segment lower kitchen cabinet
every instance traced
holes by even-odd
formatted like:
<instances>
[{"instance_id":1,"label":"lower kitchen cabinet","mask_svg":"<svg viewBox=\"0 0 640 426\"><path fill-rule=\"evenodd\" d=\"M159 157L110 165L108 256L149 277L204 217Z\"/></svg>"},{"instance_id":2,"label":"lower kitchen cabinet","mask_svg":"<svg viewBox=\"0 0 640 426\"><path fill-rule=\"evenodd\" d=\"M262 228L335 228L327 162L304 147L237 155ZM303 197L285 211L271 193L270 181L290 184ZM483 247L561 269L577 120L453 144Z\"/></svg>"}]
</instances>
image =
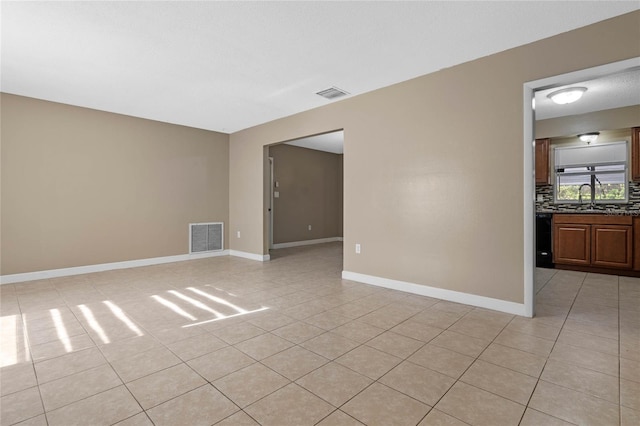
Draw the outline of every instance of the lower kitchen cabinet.
<instances>
[{"instance_id":1,"label":"lower kitchen cabinet","mask_svg":"<svg viewBox=\"0 0 640 426\"><path fill-rule=\"evenodd\" d=\"M640 271L640 217L634 217L633 220L634 243L633 247L634 265L634 271Z\"/></svg>"},{"instance_id":2,"label":"lower kitchen cabinet","mask_svg":"<svg viewBox=\"0 0 640 426\"><path fill-rule=\"evenodd\" d=\"M554 263L562 264L585 265L590 265L590 254L591 238L590 225L576 224L554 224L554 247L553 251L554 259Z\"/></svg>"},{"instance_id":3,"label":"lower kitchen cabinet","mask_svg":"<svg viewBox=\"0 0 640 426\"><path fill-rule=\"evenodd\" d=\"M554 263L561 265L566 265L597 269L633 270L634 266L634 229L632 218L628 216L614 216L594 214L555 214L553 219L554 225ZM636 246L640 249L640 229L636 229ZM636 255L635 266L640 271L640 256Z\"/></svg>"},{"instance_id":4,"label":"lower kitchen cabinet","mask_svg":"<svg viewBox=\"0 0 640 426\"><path fill-rule=\"evenodd\" d=\"M591 256L591 265L599 267L631 269L633 266L633 231L632 226L620 225L592 225L591 230L592 237Z\"/></svg>"}]
</instances>

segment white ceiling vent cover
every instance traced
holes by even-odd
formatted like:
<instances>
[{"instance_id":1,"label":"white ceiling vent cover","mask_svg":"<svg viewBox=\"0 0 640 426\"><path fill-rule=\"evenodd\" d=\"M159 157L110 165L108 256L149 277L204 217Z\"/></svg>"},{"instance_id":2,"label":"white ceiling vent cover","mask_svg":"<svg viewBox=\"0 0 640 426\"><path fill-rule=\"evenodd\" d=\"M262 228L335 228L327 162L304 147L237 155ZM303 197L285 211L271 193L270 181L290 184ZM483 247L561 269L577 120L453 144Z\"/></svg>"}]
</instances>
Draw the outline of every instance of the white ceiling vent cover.
<instances>
[{"instance_id":1,"label":"white ceiling vent cover","mask_svg":"<svg viewBox=\"0 0 640 426\"><path fill-rule=\"evenodd\" d=\"M331 87L329 88L316 93L318 95L323 97L327 99L333 99L344 96L348 95L349 93L343 90L336 87Z\"/></svg>"},{"instance_id":2,"label":"white ceiling vent cover","mask_svg":"<svg viewBox=\"0 0 640 426\"><path fill-rule=\"evenodd\" d=\"M189 224L189 239L190 253L198 253L215 251L219 251L223 250L223 222L218 222L216 223L195 223Z\"/></svg>"}]
</instances>

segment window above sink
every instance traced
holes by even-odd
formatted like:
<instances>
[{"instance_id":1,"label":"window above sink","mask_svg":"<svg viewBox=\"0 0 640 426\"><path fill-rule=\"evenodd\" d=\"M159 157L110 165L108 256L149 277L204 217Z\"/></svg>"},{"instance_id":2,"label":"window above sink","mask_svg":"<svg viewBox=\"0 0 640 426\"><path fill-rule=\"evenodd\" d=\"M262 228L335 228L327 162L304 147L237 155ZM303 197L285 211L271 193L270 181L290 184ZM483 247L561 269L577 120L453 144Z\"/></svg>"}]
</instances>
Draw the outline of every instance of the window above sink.
<instances>
[{"instance_id":1,"label":"window above sink","mask_svg":"<svg viewBox=\"0 0 640 426\"><path fill-rule=\"evenodd\" d=\"M629 187L628 182L628 149L626 141L605 144L574 147L559 147L554 149L555 157L554 167L555 171L554 203L581 204L589 205L602 204L627 203Z\"/></svg>"}]
</instances>

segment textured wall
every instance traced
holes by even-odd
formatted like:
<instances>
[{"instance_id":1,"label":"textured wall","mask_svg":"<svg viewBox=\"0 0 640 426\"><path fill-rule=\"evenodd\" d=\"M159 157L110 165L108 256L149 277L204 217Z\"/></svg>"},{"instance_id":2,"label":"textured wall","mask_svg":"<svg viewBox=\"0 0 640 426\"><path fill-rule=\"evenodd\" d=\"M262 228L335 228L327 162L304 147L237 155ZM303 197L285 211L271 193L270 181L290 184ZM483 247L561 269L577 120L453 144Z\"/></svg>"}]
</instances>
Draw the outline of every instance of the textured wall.
<instances>
[{"instance_id":1,"label":"textured wall","mask_svg":"<svg viewBox=\"0 0 640 426\"><path fill-rule=\"evenodd\" d=\"M274 199L274 244L342 236L339 224L342 218L341 201L342 186L341 155L282 144L269 147L269 156L274 159L274 176L280 187L274 189L279 192L279 197ZM310 224L312 229L307 229Z\"/></svg>"},{"instance_id":2,"label":"textured wall","mask_svg":"<svg viewBox=\"0 0 640 426\"><path fill-rule=\"evenodd\" d=\"M228 224L228 135L11 95L2 94L1 169L1 275L182 254L188 253L188 222L222 221Z\"/></svg>"},{"instance_id":3,"label":"textured wall","mask_svg":"<svg viewBox=\"0 0 640 426\"><path fill-rule=\"evenodd\" d=\"M521 303L524 299L523 85L527 82L625 59L640 56L640 12L635 12L361 95L232 134L230 148L230 218L233 229L241 230L248 238L232 239L230 248L258 254L264 253L263 146L344 128L345 141L344 164L344 270ZM356 243L362 244L362 254L356 254L353 249Z\"/></svg>"}]
</instances>

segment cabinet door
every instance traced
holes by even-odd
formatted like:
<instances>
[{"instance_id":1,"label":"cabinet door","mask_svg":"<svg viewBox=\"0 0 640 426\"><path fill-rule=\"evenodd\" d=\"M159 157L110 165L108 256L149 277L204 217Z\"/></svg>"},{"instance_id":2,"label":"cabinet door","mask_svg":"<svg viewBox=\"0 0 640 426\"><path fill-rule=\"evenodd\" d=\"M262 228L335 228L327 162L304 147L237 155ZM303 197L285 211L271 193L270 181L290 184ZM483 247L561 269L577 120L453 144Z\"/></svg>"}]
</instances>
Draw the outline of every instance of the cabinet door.
<instances>
[{"instance_id":1,"label":"cabinet door","mask_svg":"<svg viewBox=\"0 0 640 426\"><path fill-rule=\"evenodd\" d=\"M535 181L536 185L543 185L549 183L549 155L550 139L537 139L535 142Z\"/></svg>"},{"instance_id":2,"label":"cabinet door","mask_svg":"<svg viewBox=\"0 0 640 426\"><path fill-rule=\"evenodd\" d=\"M602 267L631 269L633 264L633 255L632 251L633 241L633 237L632 226L618 225L592 225L592 239L591 262L592 266L598 266Z\"/></svg>"},{"instance_id":3,"label":"cabinet door","mask_svg":"<svg viewBox=\"0 0 640 426\"><path fill-rule=\"evenodd\" d=\"M640 180L640 127L633 127L632 130L631 148L632 160L631 164L632 176L632 180L636 181Z\"/></svg>"},{"instance_id":4,"label":"cabinet door","mask_svg":"<svg viewBox=\"0 0 640 426\"><path fill-rule=\"evenodd\" d=\"M577 224L555 224L553 237L554 241L554 249L553 253L554 263L576 265L590 265L591 225Z\"/></svg>"}]
</instances>

